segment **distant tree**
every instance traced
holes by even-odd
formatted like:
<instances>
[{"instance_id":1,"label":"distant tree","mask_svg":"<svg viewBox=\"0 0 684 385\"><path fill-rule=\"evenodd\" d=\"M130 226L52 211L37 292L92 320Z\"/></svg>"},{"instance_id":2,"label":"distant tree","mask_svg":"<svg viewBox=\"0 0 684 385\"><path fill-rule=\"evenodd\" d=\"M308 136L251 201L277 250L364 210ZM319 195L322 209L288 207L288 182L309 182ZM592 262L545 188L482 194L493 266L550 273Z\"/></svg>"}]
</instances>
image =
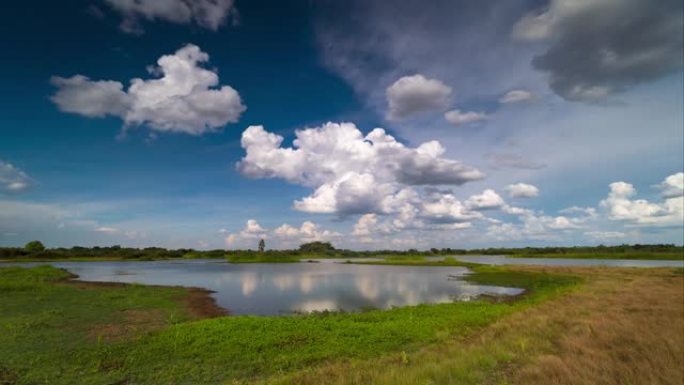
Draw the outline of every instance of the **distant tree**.
<instances>
[{"instance_id":1,"label":"distant tree","mask_svg":"<svg viewBox=\"0 0 684 385\"><path fill-rule=\"evenodd\" d=\"M34 252L44 251L45 247L41 242L37 240L34 240L29 242L24 246L25 251Z\"/></svg>"},{"instance_id":2,"label":"distant tree","mask_svg":"<svg viewBox=\"0 0 684 385\"><path fill-rule=\"evenodd\" d=\"M260 239L258 246L258 251L260 252L264 252L265 248L265 241L262 237L262 239Z\"/></svg>"},{"instance_id":3,"label":"distant tree","mask_svg":"<svg viewBox=\"0 0 684 385\"><path fill-rule=\"evenodd\" d=\"M311 242L300 245L299 250L305 253L321 253L334 252L335 249L330 242L326 242L314 241L316 242Z\"/></svg>"}]
</instances>

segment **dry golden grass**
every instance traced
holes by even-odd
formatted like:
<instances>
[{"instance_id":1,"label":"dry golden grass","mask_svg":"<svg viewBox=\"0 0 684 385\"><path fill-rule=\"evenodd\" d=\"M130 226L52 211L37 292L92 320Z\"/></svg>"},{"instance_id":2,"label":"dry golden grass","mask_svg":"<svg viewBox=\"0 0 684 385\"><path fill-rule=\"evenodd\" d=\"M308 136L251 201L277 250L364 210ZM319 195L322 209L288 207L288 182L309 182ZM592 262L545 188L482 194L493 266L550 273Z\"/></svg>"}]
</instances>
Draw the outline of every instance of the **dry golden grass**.
<instances>
[{"instance_id":1,"label":"dry golden grass","mask_svg":"<svg viewBox=\"0 0 684 385\"><path fill-rule=\"evenodd\" d=\"M669 269L635 269L516 267L515 269L553 272L586 276L586 283L569 293L537 306L514 314L467 338L424 348L419 351L399 354L365 362L357 361L336 362L267 382L277 384L326 385L362 385L515 384L544 384L553 385L576 384L634 385L667 384L680 385L684 383L684 276Z\"/></svg>"},{"instance_id":2,"label":"dry golden grass","mask_svg":"<svg viewBox=\"0 0 684 385\"><path fill-rule=\"evenodd\" d=\"M511 382L518 384L664 384L680 385L684 383L684 281L682 275L676 275L669 271L635 271L629 270L604 271L592 272L592 282L587 289L549 305L554 306L553 317L565 317L565 331L555 343L553 352L541 355L516 372Z\"/></svg>"}]
</instances>

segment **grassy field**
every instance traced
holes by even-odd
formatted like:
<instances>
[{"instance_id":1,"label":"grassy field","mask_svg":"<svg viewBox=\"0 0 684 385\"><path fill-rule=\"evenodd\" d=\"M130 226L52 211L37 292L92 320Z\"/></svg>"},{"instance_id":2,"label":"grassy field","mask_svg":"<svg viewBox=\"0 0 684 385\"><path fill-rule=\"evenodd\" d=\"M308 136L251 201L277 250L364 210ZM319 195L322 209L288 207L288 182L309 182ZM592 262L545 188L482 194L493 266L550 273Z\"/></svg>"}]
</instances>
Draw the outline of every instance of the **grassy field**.
<instances>
[{"instance_id":1,"label":"grassy field","mask_svg":"<svg viewBox=\"0 0 684 385\"><path fill-rule=\"evenodd\" d=\"M684 381L684 278L682 269L632 269L533 267L514 267L521 272L577 275L584 278L583 284L574 290L514 313L464 338L453 338L431 344L409 354L396 353L365 361L359 360L334 361L321 366L266 380L261 384L340 385L364 384L383 385L502 384L539 385L602 384L606 385L649 384L681 385Z\"/></svg>"},{"instance_id":2,"label":"grassy field","mask_svg":"<svg viewBox=\"0 0 684 385\"><path fill-rule=\"evenodd\" d=\"M183 304L184 289L121 285L111 286L65 284L66 272L48 267L30 268L0 268L0 324L3 331L0 335L0 370L6 383L26 384L39 383L70 384L81 381L94 384L126 383L155 384L205 384L222 383L236 379L259 379L294 371L332 360L347 359L367 359L398 351L413 351L426 344L467 335L505 316L570 288L578 281L572 277L523 272L517 273L486 267L469 279L494 284L518 284L533 291L518 302L493 304L483 301L410 307L354 313L330 313L277 317L242 316L187 322L192 316Z\"/></svg>"},{"instance_id":3,"label":"grassy field","mask_svg":"<svg viewBox=\"0 0 684 385\"><path fill-rule=\"evenodd\" d=\"M475 272L467 278L478 283L528 288L529 293L512 302L480 301L410 307L354 313L329 313L276 317L237 316L191 321L206 314L188 306L193 293L187 289L128 285L100 285L67 283L68 273L51 267L0 268L0 384L379 384L429 384L592 383L587 376L605 375L607 384L681 383L684 291L681 269L601 269L471 266ZM453 260L435 264L417 260L385 263L463 265Z\"/></svg>"},{"instance_id":4,"label":"grassy field","mask_svg":"<svg viewBox=\"0 0 684 385\"><path fill-rule=\"evenodd\" d=\"M532 258L561 258L584 259L618 259L641 260L684 260L684 253L680 251L666 251L654 253L653 252L649 252L627 251L629 252L617 253L585 252L554 253L528 254L519 253L517 254L508 255L509 257Z\"/></svg>"},{"instance_id":5,"label":"grassy field","mask_svg":"<svg viewBox=\"0 0 684 385\"><path fill-rule=\"evenodd\" d=\"M194 311L193 306L198 304L197 291L180 288L133 285L78 283L67 283L70 274L62 270L46 266L28 269L15 267L0 268L0 384L92 383L106 383L100 371L106 364L103 360L103 352L107 351L114 341L134 339L149 331L164 328L172 324L203 317L206 313Z\"/></svg>"}]
</instances>

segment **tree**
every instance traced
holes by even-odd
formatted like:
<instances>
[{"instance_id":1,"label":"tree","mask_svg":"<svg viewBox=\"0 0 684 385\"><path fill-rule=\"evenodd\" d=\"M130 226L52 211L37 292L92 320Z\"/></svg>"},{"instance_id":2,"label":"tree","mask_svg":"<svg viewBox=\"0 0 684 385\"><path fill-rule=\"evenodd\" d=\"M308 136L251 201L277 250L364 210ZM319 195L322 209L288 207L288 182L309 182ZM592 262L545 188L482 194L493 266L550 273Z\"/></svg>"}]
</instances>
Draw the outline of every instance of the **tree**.
<instances>
[{"instance_id":1,"label":"tree","mask_svg":"<svg viewBox=\"0 0 684 385\"><path fill-rule=\"evenodd\" d=\"M321 253L334 252L335 248L329 242L325 242L315 241L316 242L311 242L300 245L299 250L305 253Z\"/></svg>"},{"instance_id":2,"label":"tree","mask_svg":"<svg viewBox=\"0 0 684 385\"><path fill-rule=\"evenodd\" d=\"M259 242L258 247L259 252L264 252L265 248L265 241L262 237Z\"/></svg>"},{"instance_id":3,"label":"tree","mask_svg":"<svg viewBox=\"0 0 684 385\"><path fill-rule=\"evenodd\" d=\"M25 250L31 252L37 252L44 251L45 247L41 242L37 240L33 240L33 241L28 242L24 247Z\"/></svg>"}]
</instances>

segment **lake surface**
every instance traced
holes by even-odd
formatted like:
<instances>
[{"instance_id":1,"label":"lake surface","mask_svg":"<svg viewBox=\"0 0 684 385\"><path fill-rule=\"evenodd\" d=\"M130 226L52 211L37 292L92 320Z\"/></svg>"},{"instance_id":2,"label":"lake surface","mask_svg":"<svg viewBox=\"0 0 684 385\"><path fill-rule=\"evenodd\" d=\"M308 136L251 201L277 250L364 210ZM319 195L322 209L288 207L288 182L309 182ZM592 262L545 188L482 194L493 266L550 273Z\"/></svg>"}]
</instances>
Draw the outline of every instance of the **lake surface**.
<instances>
[{"instance_id":1,"label":"lake surface","mask_svg":"<svg viewBox=\"0 0 684 385\"><path fill-rule=\"evenodd\" d=\"M637 260L615 259L582 259L560 258L514 258L502 256L467 256L460 255L452 257L460 261L492 265L503 265L507 264L514 265L536 265L559 266L597 266L620 267L684 267L684 261L680 260ZM443 257L436 257L442 260Z\"/></svg>"},{"instance_id":2,"label":"lake surface","mask_svg":"<svg viewBox=\"0 0 684 385\"><path fill-rule=\"evenodd\" d=\"M243 314L270 315L329 310L355 311L367 308L387 309L391 307L470 300L482 294L499 295L516 295L522 293L522 289L470 284L461 279L469 270L459 267L401 266L358 265L335 263L329 260L321 263L255 264L234 264L213 260L170 261L45 262L21 265L32 265L49 264L69 270L85 281L139 283L143 284L200 287L215 291L212 295L216 300L217 304L236 315Z\"/></svg>"}]
</instances>

